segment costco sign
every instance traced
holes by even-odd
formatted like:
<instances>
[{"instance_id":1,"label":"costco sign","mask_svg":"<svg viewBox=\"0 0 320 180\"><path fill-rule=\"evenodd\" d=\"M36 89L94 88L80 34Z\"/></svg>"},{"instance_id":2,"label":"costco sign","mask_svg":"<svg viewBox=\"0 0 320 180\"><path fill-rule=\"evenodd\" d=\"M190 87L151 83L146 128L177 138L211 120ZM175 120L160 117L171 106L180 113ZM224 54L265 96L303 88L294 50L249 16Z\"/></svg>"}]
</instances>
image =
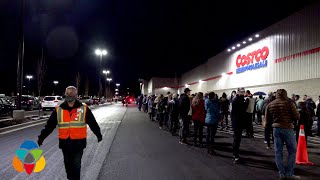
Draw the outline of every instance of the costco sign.
<instances>
[{"instance_id":1,"label":"costco sign","mask_svg":"<svg viewBox=\"0 0 320 180\"><path fill-rule=\"evenodd\" d=\"M269 48L266 46L261 49L251 52L246 55L241 55L240 53L237 57L236 62L237 70L236 68L236 73L242 73L246 71L253 70L261 68L266 67L268 63L267 58L269 54Z\"/></svg>"}]
</instances>

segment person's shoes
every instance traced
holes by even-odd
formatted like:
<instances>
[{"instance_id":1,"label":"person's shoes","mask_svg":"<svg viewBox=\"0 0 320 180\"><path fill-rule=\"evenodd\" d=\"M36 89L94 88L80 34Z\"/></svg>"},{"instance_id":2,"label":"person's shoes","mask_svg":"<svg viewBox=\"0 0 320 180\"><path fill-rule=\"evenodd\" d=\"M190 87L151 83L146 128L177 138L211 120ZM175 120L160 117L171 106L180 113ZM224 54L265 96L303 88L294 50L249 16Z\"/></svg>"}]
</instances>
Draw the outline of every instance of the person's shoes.
<instances>
[{"instance_id":1,"label":"person's shoes","mask_svg":"<svg viewBox=\"0 0 320 180\"><path fill-rule=\"evenodd\" d=\"M240 158L238 157L234 157L233 160L234 165L235 164L239 164L240 162Z\"/></svg>"},{"instance_id":2,"label":"person's shoes","mask_svg":"<svg viewBox=\"0 0 320 180\"><path fill-rule=\"evenodd\" d=\"M267 146L266 148L270 150L272 149L271 146Z\"/></svg>"},{"instance_id":3,"label":"person's shoes","mask_svg":"<svg viewBox=\"0 0 320 180\"><path fill-rule=\"evenodd\" d=\"M267 141L264 141L264 144L267 144Z\"/></svg>"},{"instance_id":4,"label":"person's shoes","mask_svg":"<svg viewBox=\"0 0 320 180\"><path fill-rule=\"evenodd\" d=\"M228 130L230 128L226 127L225 128L224 130Z\"/></svg>"},{"instance_id":5,"label":"person's shoes","mask_svg":"<svg viewBox=\"0 0 320 180\"><path fill-rule=\"evenodd\" d=\"M288 177L284 175L280 175L279 178L279 180L286 180L287 178Z\"/></svg>"},{"instance_id":6,"label":"person's shoes","mask_svg":"<svg viewBox=\"0 0 320 180\"><path fill-rule=\"evenodd\" d=\"M162 130L163 129L160 125L159 128L160 129Z\"/></svg>"},{"instance_id":7,"label":"person's shoes","mask_svg":"<svg viewBox=\"0 0 320 180\"><path fill-rule=\"evenodd\" d=\"M286 179L289 180L299 180L302 178L299 176L294 175L292 176L286 176Z\"/></svg>"}]
</instances>

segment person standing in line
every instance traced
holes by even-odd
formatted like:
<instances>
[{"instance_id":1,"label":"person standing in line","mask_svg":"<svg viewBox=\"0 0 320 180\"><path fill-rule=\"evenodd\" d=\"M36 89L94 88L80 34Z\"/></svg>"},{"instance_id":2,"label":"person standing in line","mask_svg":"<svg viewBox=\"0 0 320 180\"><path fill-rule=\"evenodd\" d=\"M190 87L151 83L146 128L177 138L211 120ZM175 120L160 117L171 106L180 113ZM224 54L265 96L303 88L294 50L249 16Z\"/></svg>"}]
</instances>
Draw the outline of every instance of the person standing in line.
<instances>
[{"instance_id":1,"label":"person standing in line","mask_svg":"<svg viewBox=\"0 0 320 180\"><path fill-rule=\"evenodd\" d=\"M164 120L165 116L165 111L166 111L165 107L165 103L163 94L160 94L157 105L158 109L157 107L158 113L157 111L159 118L159 129L163 129L163 125L165 118Z\"/></svg>"},{"instance_id":2,"label":"person standing in line","mask_svg":"<svg viewBox=\"0 0 320 180\"><path fill-rule=\"evenodd\" d=\"M138 99L138 108L140 112L143 104L143 102L144 96L145 95L141 94Z\"/></svg>"},{"instance_id":3,"label":"person standing in line","mask_svg":"<svg viewBox=\"0 0 320 180\"><path fill-rule=\"evenodd\" d=\"M205 108L206 112L205 123L207 127L207 136L206 138L207 142L208 154L212 155L216 155L216 153L214 149L214 139L217 131L218 125L218 124L221 119L220 109L218 105L219 103L219 101L215 98L216 96L214 92L210 92L209 94L209 98L205 103Z\"/></svg>"},{"instance_id":4,"label":"person standing in line","mask_svg":"<svg viewBox=\"0 0 320 180\"><path fill-rule=\"evenodd\" d=\"M264 141L267 145L267 149L272 149L271 146L270 140L270 136L272 132L272 128L271 124L265 123L264 128L265 141ZM273 96L273 92L269 92L268 94L268 98L264 100L262 111L262 112L265 120L265 116L266 108L269 104L271 102L274 100Z\"/></svg>"},{"instance_id":5,"label":"person standing in line","mask_svg":"<svg viewBox=\"0 0 320 180\"><path fill-rule=\"evenodd\" d=\"M223 128L228 129L228 121L229 107L230 103L228 99L227 100L227 96L226 93L223 93L222 96L219 101L220 101L220 106L221 114L223 118L223 120L221 122L221 130L223 130ZM225 121L225 126L223 125L223 121Z\"/></svg>"},{"instance_id":6,"label":"person standing in line","mask_svg":"<svg viewBox=\"0 0 320 180\"><path fill-rule=\"evenodd\" d=\"M152 94L148 100L148 111L149 117L151 121L154 121L153 117L154 117L155 110L154 105L154 100L155 98Z\"/></svg>"},{"instance_id":7,"label":"person standing in line","mask_svg":"<svg viewBox=\"0 0 320 180\"><path fill-rule=\"evenodd\" d=\"M77 100L77 88L73 86L69 86L66 88L65 95L66 95L65 102L58 106L54 112L52 113L40 135L38 137L38 145L41 146L46 137L47 137L52 133L54 129L58 126L59 147L62 151L64 159L65 168L68 180L80 180L81 164L81 160L83 155L83 151L86 147L87 143L87 124L90 128L97 137L98 143L102 141L102 135L98 124L94 116L89 108L84 104Z\"/></svg>"},{"instance_id":8,"label":"person standing in line","mask_svg":"<svg viewBox=\"0 0 320 180\"><path fill-rule=\"evenodd\" d=\"M293 129L294 128L293 123L293 119L300 120L299 115L293 102L287 98L287 91L284 89L278 89L276 92L276 98L274 101L270 102L266 109L265 116L267 124L272 124L273 130L274 139L275 159L276 164L278 168L279 172L280 179L300 179L300 177L294 175L294 169L296 158L296 149L297 145L295 137L295 133ZM288 160L286 168L283 161L283 148L285 142L288 153Z\"/></svg>"},{"instance_id":9,"label":"person standing in line","mask_svg":"<svg viewBox=\"0 0 320 180\"><path fill-rule=\"evenodd\" d=\"M185 88L184 91L184 93L180 95L179 104L179 110L180 116L182 120L182 121L180 124L180 131L179 133L180 137L180 141L178 141L182 144L188 144L187 139L187 135L189 127L189 119L188 115L190 108L190 100L189 96L191 91L189 88Z\"/></svg>"},{"instance_id":10,"label":"person standing in line","mask_svg":"<svg viewBox=\"0 0 320 180\"><path fill-rule=\"evenodd\" d=\"M245 96L247 97L246 100L247 107L246 114L247 119L246 132L246 136L250 138L253 138L254 137L253 133L254 135L252 120L254 110L255 102L255 98L254 100L253 96L249 90L247 90Z\"/></svg>"},{"instance_id":11,"label":"person standing in line","mask_svg":"<svg viewBox=\"0 0 320 180\"><path fill-rule=\"evenodd\" d=\"M242 133L243 130L246 125L246 112L248 104L245 101L244 97L245 93L245 89L243 88L238 88L237 94L233 101L232 106L231 117L233 132L234 130L233 137L233 162L236 164L240 162L239 150L241 141Z\"/></svg>"},{"instance_id":12,"label":"person standing in line","mask_svg":"<svg viewBox=\"0 0 320 180\"><path fill-rule=\"evenodd\" d=\"M320 103L318 103L317 106L316 114L317 118L317 130L316 135L319 136L320 136ZM317 101L320 101L320 97L319 95L319 100Z\"/></svg>"},{"instance_id":13,"label":"person standing in line","mask_svg":"<svg viewBox=\"0 0 320 180\"><path fill-rule=\"evenodd\" d=\"M168 110L170 121L170 130L173 137L176 133L178 127L179 119L178 120L179 112L179 102L177 96L177 94L176 94L169 96L168 109Z\"/></svg>"},{"instance_id":14,"label":"person standing in line","mask_svg":"<svg viewBox=\"0 0 320 180\"><path fill-rule=\"evenodd\" d=\"M309 112L310 118L308 122L306 128L305 126L305 131L307 135L312 137L313 136L312 131L312 126L314 121L315 113L316 105L312 98L310 97L311 96L307 97L306 101L305 101L307 109Z\"/></svg>"},{"instance_id":15,"label":"person standing in line","mask_svg":"<svg viewBox=\"0 0 320 180\"><path fill-rule=\"evenodd\" d=\"M201 148L203 145L202 141L203 139L203 127L205 123L205 107L203 97L203 93L201 92L199 92L195 97L192 102L192 106L191 104L192 110L192 118L194 125L194 146L198 147L198 145L197 140L199 136L199 144Z\"/></svg>"},{"instance_id":16,"label":"person standing in line","mask_svg":"<svg viewBox=\"0 0 320 180\"><path fill-rule=\"evenodd\" d=\"M264 104L263 96L261 95L259 95L259 99L256 104L257 118L258 122L256 123L260 125L262 124L262 117L263 111L262 113L263 102Z\"/></svg>"},{"instance_id":17,"label":"person standing in line","mask_svg":"<svg viewBox=\"0 0 320 180\"><path fill-rule=\"evenodd\" d=\"M304 127L308 127L310 122L311 117L309 112L306 106L306 103L304 102L300 102L298 103L300 119L297 123L297 127L295 128L296 132L296 138L297 144L299 139L300 126L303 125L304 125ZM307 131L309 131L305 128L305 133L306 131L305 136L306 142L307 144L308 135Z\"/></svg>"}]
</instances>

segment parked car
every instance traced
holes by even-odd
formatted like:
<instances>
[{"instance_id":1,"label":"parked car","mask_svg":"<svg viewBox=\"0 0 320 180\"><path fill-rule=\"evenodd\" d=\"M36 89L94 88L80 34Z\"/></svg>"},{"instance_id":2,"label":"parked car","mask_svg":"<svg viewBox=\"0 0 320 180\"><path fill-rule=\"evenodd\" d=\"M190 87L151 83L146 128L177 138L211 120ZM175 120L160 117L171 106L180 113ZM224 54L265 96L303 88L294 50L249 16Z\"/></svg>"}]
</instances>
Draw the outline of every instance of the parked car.
<instances>
[{"instance_id":1,"label":"parked car","mask_svg":"<svg viewBox=\"0 0 320 180\"><path fill-rule=\"evenodd\" d=\"M42 101L41 105L43 110L52 109L56 109L54 108L60 105L64 102L63 98L60 96L45 96Z\"/></svg>"},{"instance_id":2,"label":"parked car","mask_svg":"<svg viewBox=\"0 0 320 180\"><path fill-rule=\"evenodd\" d=\"M100 104L104 104L105 103L105 99L103 98L102 98L97 97L93 98L93 104L97 104L96 105Z\"/></svg>"},{"instance_id":3,"label":"parked car","mask_svg":"<svg viewBox=\"0 0 320 180\"><path fill-rule=\"evenodd\" d=\"M15 105L8 100L7 98L3 97L0 96L0 115L12 115L13 110L15 109Z\"/></svg>"},{"instance_id":4,"label":"parked car","mask_svg":"<svg viewBox=\"0 0 320 180\"><path fill-rule=\"evenodd\" d=\"M93 99L91 97L87 97L83 96L85 97L81 97L80 102L82 103L86 103L88 105L92 105L93 103Z\"/></svg>"},{"instance_id":5,"label":"parked car","mask_svg":"<svg viewBox=\"0 0 320 180\"><path fill-rule=\"evenodd\" d=\"M22 95L21 105L21 109L23 109L33 111L31 110L41 108L40 106L41 106L40 102L33 96L29 95Z\"/></svg>"}]
</instances>

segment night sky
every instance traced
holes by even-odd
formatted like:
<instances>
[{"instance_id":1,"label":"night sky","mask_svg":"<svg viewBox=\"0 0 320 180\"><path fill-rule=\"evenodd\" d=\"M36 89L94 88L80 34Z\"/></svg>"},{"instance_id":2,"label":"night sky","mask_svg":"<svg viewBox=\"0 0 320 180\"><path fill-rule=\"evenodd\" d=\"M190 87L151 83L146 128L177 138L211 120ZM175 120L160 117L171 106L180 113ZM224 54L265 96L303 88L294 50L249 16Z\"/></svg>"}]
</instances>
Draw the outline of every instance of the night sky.
<instances>
[{"instance_id":1,"label":"night sky","mask_svg":"<svg viewBox=\"0 0 320 180\"><path fill-rule=\"evenodd\" d=\"M24 20L25 50L24 73L35 75L35 64L41 55L41 49L44 48L44 54L47 64L47 70L45 81L44 94L49 94L54 89L53 80L59 80L59 93L68 85L74 85L77 72L81 74L80 94L83 94L86 77L90 82L90 94L96 93L98 88L99 59L94 53L95 48L101 47L107 49L109 53L103 60L103 66L112 72L111 76L115 82L120 83L122 88L139 89L138 77L147 79L154 76L173 77L182 73L204 62L209 58L231 46L236 42L265 28L316 1L307 0L259 1L207 1L201 0L195 1L185 0L67 0L26 0L26 12ZM16 78L18 43L20 0L0 0L0 18L1 22L0 31L0 93L9 94L16 91ZM31 80L32 89L36 91L36 79ZM26 78L24 82L28 86Z\"/></svg>"}]
</instances>

